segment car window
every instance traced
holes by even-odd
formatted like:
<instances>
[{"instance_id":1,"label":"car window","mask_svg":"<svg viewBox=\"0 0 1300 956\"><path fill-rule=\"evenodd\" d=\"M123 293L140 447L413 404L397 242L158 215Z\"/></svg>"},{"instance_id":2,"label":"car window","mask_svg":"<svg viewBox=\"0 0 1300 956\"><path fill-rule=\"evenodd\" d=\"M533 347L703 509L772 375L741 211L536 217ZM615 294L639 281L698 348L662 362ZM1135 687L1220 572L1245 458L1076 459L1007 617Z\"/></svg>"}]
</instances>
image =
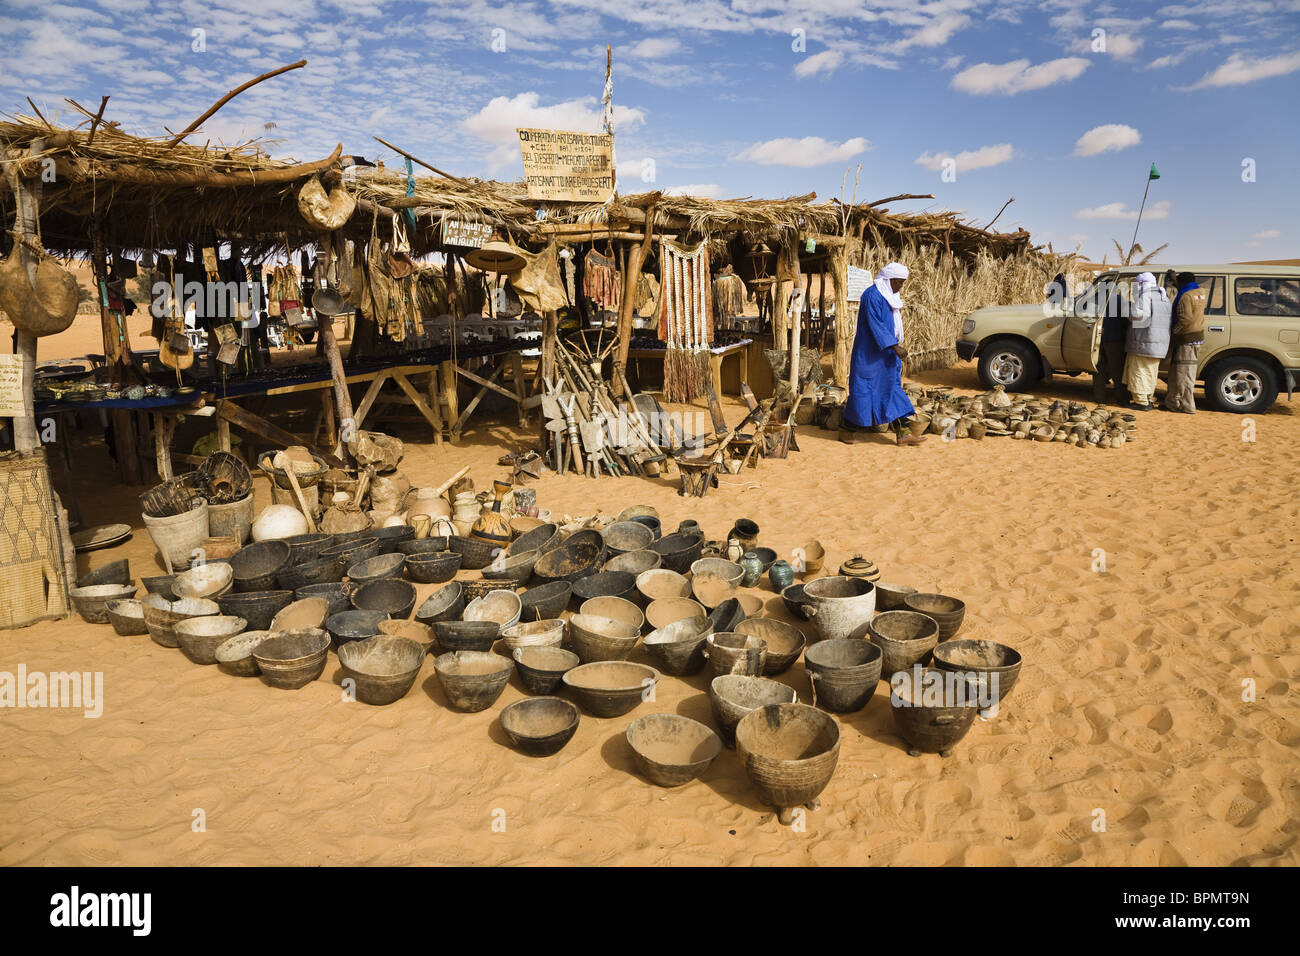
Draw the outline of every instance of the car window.
<instances>
[{"instance_id":1,"label":"car window","mask_svg":"<svg viewBox=\"0 0 1300 956\"><path fill-rule=\"evenodd\" d=\"M1218 275L1203 275L1196 278L1197 285L1202 289L1206 290L1207 304L1205 311L1205 315L1226 315L1226 288L1225 277Z\"/></svg>"},{"instance_id":2,"label":"car window","mask_svg":"<svg viewBox=\"0 0 1300 956\"><path fill-rule=\"evenodd\" d=\"M1272 277L1242 277L1234 280L1234 293L1236 312L1241 315L1288 316L1300 316L1300 279L1288 279Z\"/></svg>"}]
</instances>

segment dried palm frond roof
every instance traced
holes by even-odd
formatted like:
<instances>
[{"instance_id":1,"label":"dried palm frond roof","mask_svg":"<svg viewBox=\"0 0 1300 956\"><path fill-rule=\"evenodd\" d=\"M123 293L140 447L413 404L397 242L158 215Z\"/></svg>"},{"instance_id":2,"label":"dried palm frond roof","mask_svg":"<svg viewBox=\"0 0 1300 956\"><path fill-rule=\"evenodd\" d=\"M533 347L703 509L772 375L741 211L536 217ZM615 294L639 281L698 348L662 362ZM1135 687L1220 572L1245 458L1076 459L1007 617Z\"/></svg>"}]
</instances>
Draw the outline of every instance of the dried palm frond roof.
<instances>
[{"instance_id":1,"label":"dried palm frond roof","mask_svg":"<svg viewBox=\"0 0 1300 956\"><path fill-rule=\"evenodd\" d=\"M848 235L862 241L896 245L909 238L937 243L962 258L984 248L1000 256L1036 251L1027 232L995 233L960 221L954 212L893 214L878 203L817 202L815 193L778 199L744 198L719 199L648 192L616 197L608 204L542 202L528 197L525 183L442 176L416 176L411 196L406 175L391 169L363 167L341 168L341 144L329 157L306 163L272 159L260 141L252 140L232 146L178 142L175 137L131 135L112 122L64 129L32 116L0 114L0 161L15 163L24 177L45 173L41 204L41 236L50 250L73 253L89 251L97 239L108 249L174 248L185 242L238 241L250 255L269 248L300 248L320 238L297 212L297 192L308 178L321 174L330 187L340 184L358 199L357 210L345 230L358 240L378 232L379 221L411 210L418 225L410 239L416 254L441 249L441 224L447 217L487 223L520 243L537 244L555 236L574 236L601 230L641 234L650 214L656 232L696 238L738 236L750 242ZM7 186L0 186L0 216L9 219L13 204Z\"/></svg>"}]
</instances>

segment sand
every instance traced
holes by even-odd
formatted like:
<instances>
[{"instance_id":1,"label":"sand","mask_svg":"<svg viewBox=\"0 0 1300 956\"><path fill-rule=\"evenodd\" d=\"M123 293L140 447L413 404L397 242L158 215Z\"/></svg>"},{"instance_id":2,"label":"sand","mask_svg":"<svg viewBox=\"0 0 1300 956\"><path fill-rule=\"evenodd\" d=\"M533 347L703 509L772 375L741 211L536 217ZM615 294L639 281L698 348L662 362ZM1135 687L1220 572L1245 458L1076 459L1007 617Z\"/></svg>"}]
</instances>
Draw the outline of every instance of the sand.
<instances>
[{"instance_id":1,"label":"sand","mask_svg":"<svg viewBox=\"0 0 1300 956\"><path fill-rule=\"evenodd\" d=\"M496 718L503 706L524 696L515 676L496 705L476 715L449 711L429 659L409 696L383 709L344 701L333 653L321 680L293 693L191 664L178 652L74 618L0 634L0 671L102 670L105 702L98 720L72 710L0 709L0 862L7 864L781 864L1208 865L1296 863L1300 795L1295 774L1300 733L1300 562L1296 562L1299 414L1284 400L1256 420L1256 442L1242 442L1242 419L1218 413L1142 415L1138 441L1113 451L989 438L898 449L883 439L849 447L817 428L800 430L801 452L732 477L702 500L677 497L673 480L552 477L533 483L541 506L576 516L642 502L658 508L668 529L689 516L718 538L742 515L760 523L760 541L786 555L813 536L826 546L828 572L859 552L879 564L886 579L960 596L969 607L960 637L996 639L1024 653L1023 675L995 719L977 722L950 758L910 756L894 728L885 684L860 713L837 716L844 736L836 774L800 830L781 826L750 785L733 750L724 750L701 779L669 791L637 776L623 732L635 716L678 712L710 724L706 674L662 680L655 700L618 719L583 717L574 739L553 758L529 758L510 749ZM457 445L436 449L411 429L402 471L418 484L436 484L468 463L480 489L504 472L494 462L520 430L484 421ZM134 576L156 573L152 545L139 520L134 490L104 485L105 468L86 468L77 478L86 522L133 521L135 537L119 548L80 556L81 569L129 556ZM974 390L974 369L966 364L919 379ZM1084 381L1062 379L1038 393L1087 400ZM800 661L778 678L808 701L811 688ZM789 620L777 595L762 587L769 615ZM259 506L270 492L256 482Z\"/></svg>"}]
</instances>

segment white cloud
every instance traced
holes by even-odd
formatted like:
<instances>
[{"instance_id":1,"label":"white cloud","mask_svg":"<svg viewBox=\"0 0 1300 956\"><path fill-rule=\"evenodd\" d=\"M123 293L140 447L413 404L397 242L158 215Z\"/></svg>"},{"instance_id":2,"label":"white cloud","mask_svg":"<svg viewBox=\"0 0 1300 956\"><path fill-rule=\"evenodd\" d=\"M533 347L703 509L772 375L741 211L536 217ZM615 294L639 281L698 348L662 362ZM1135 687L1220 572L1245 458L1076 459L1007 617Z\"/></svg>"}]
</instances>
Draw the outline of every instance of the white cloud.
<instances>
[{"instance_id":1,"label":"white cloud","mask_svg":"<svg viewBox=\"0 0 1300 956\"><path fill-rule=\"evenodd\" d=\"M942 65L942 70L954 70L958 68L965 57L961 55L954 55L947 58Z\"/></svg>"},{"instance_id":2,"label":"white cloud","mask_svg":"<svg viewBox=\"0 0 1300 956\"><path fill-rule=\"evenodd\" d=\"M1141 136L1138 130L1130 126L1122 124L1107 124L1090 129L1077 140L1074 152L1076 156L1090 156L1107 151L1120 150L1136 145L1141 142Z\"/></svg>"},{"instance_id":3,"label":"white cloud","mask_svg":"<svg viewBox=\"0 0 1300 956\"><path fill-rule=\"evenodd\" d=\"M954 89L973 95L998 94L1010 95L1042 88L1076 79L1089 67L1090 63L1086 58L1068 56L1032 66L1026 58L1002 64L980 63L961 71L953 77L951 84Z\"/></svg>"},{"instance_id":4,"label":"white cloud","mask_svg":"<svg viewBox=\"0 0 1300 956\"><path fill-rule=\"evenodd\" d=\"M1243 85L1260 80L1289 74L1300 69L1300 51L1262 59L1249 59L1240 54L1234 54L1215 70L1207 74L1189 89Z\"/></svg>"},{"instance_id":5,"label":"white cloud","mask_svg":"<svg viewBox=\"0 0 1300 956\"><path fill-rule=\"evenodd\" d=\"M539 93L528 91L512 97L499 96L494 98L477 113L463 120L460 126L466 131L495 146L487 158L489 167L495 171L519 160L517 128L537 128L592 132L601 131L604 110L594 95L545 106L540 105ZM615 129L624 132L645 123L645 113L640 109L615 105L614 114Z\"/></svg>"},{"instance_id":6,"label":"white cloud","mask_svg":"<svg viewBox=\"0 0 1300 956\"><path fill-rule=\"evenodd\" d=\"M1130 209L1122 202L1113 202L1097 207L1082 209L1075 213L1076 218L1100 220L1136 220L1139 211ZM1146 209L1143 215L1145 219L1156 220L1167 219L1172 207L1171 201L1163 200L1153 204Z\"/></svg>"},{"instance_id":7,"label":"white cloud","mask_svg":"<svg viewBox=\"0 0 1300 956\"><path fill-rule=\"evenodd\" d=\"M1143 39L1129 34L1112 34L1107 37L1106 50L1107 54L1122 59L1130 59L1144 43Z\"/></svg>"},{"instance_id":8,"label":"white cloud","mask_svg":"<svg viewBox=\"0 0 1300 956\"><path fill-rule=\"evenodd\" d=\"M822 72L833 73L843 61L843 54L837 50L828 49L807 57L800 61L794 68L795 75L801 79Z\"/></svg>"},{"instance_id":9,"label":"white cloud","mask_svg":"<svg viewBox=\"0 0 1300 956\"><path fill-rule=\"evenodd\" d=\"M1201 29L1198 25L1189 20L1183 19L1171 19L1161 24L1162 29L1169 30L1178 30L1180 31Z\"/></svg>"},{"instance_id":10,"label":"white cloud","mask_svg":"<svg viewBox=\"0 0 1300 956\"><path fill-rule=\"evenodd\" d=\"M930 47L941 46L949 41L951 37L969 25L970 17L964 14L952 14L952 15L937 17L904 38L891 45L893 52L901 52L913 47Z\"/></svg>"},{"instance_id":11,"label":"white cloud","mask_svg":"<svg viewBox=\"0 0 1300 956\"><path fill-rule=\"evenodd\" d=\"M1014 158L1014 149L1010 143L985 146L975 150L959 152L954 157L950 154L931 154L927 151L915 159L914 163L932 171L938 171L942 169L946 160L951 159L955 161L956 169L961 172L990 167L1007 162Z\"/></svg>"},{"instance_id":12,"label":"white cloud","mask_svg":"<svg viewBox=\"0 0 1300 956\"><path fill-rule=\"evenodd\" d=\"M1276 229L1270 229L1258 232L1252 235L1250 239L1257 240L1267 240L1279 238L1281 234L1280 230Z\"/></svg>"},{"instance_id":13,"label":"white cloud","mask_svg":"<svg viewBox=\"0 0 1300 956\"><path fill-rule=\"evenodd\" d=\"M1168 55L1159 57L1147 64L1147 69L1160 69L1175 65L1183 61L1187 57L1188 53L1186 51L1181 53Z\"/></svg>"},{"instance_id":14,"label":"white cloud","mask_svg":"<svg viewBox=\"0 0 1300 956\"><path fill-rule=\"evenodd\" d=\"M649 37L640 41L625 51L627 56L639 59L656 59L668 56L679 51L682 45L677 39L668 37Z\"/></svg>"},{"instance_id":15,"label":"white cloud","mask_svg":"<svg viewBox=\"0 0 1300 956\"><path fill-rule=\"evenodd\" d=\"M664 195L681 196L687 196L699 198L722 198L724 194L723 187L719 184L691 184L663 189Z\"/></svg>"},{"instance_id":16,"label":"white cloud","mask_svg":"<svg viewBox=\"0 0 1300 956\"><path fill-rule=\"evenodd\" d=\"M799 167L808 167L843 162L873 147L865 137L855 137L838 144L820 137L811 136L802 138L785 137L756 143L729 158L733 160L750 161L765 165L781 165Z\"/></svg>"}]
</instances>

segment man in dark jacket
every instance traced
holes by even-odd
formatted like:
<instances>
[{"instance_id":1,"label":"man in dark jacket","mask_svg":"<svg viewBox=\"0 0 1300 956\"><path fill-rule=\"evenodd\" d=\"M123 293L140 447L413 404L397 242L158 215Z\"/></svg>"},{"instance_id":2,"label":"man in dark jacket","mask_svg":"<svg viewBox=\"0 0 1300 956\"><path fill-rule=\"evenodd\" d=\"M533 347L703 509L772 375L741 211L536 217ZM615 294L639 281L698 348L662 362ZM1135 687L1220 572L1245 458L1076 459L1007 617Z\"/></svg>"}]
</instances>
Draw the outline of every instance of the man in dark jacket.
<instances>
[{"instance_id":1,"label":"man in dark jacket","mask_svg":"<svg viewBox=\"0 0 1300 956\"><path fill-rule=\"evenodd\" d=\"M1198 348L1204 342L1205 326L1206 293L1196 283L1194 273L1184 272L1177 275L1178 291L1173 303L1173 322L1171 330L1171 361L1167 392L1163 403L1166 410L1191 414L1196 412L1194 397Z\"/></svg>"}]
</instances>

